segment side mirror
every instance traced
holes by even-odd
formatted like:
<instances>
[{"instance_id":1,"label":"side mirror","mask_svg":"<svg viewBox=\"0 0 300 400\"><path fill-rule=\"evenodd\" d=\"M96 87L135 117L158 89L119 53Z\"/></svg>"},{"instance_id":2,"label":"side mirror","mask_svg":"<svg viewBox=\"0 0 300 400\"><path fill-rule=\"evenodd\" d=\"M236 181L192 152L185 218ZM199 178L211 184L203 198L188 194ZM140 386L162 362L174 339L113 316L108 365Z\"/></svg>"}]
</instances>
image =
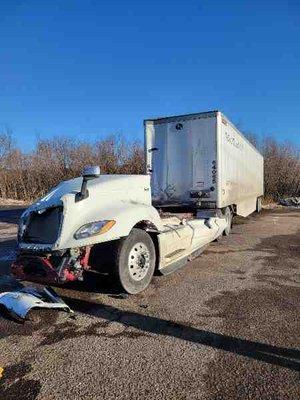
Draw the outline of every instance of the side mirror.
<instances>
[{"instance_id":1,"label":"side mirror","mask_svg":"<svg viewBox=\"0 0 300 400\"><path fill-rule=\"evenodd\" d=\"M98 166L89 166L84 168L82 174L83 178L90 179L96 178L100 176L100 167Z\"/></svg>"},{"instance_id":2,"label":"side mirror","mask_svg":"<svg viewBox=\"0 0 300 400\"><path fill-rule=\"evenodd\" d=\"M75 199L76 202L80 201L87 198L89 195L89 193L87 189L87 183L88 181L99 177L100 175L100 167L98 166L90 166L83 169L82 176L83 178L80 192L76 194Z\"/></svg>"}]
</instances>

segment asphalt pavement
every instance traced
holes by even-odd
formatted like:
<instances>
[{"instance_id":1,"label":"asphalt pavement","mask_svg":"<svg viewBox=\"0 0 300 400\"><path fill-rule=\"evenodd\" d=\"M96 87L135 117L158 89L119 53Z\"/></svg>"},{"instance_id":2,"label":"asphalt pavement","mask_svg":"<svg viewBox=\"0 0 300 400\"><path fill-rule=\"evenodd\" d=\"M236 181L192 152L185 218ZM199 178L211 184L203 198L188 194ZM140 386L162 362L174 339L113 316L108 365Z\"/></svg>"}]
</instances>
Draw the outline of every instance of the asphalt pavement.
<instances>
[{"instance_id":1,"label":"asphalt pavement","mask_svg":"<svg viewBox=\"0 0 300 400\"><path fill-rule=\"evenodd\" d=\"M164 277L156 276L148 289L139 295L127 297L119 294L108 278L91 275L88 282L55 289L76 312L75 320L63 312L41 310L33 312L26 324L19 324L0 313L0 400L113 399L221 400L226 399L277 400L300 398L300 320L299 316L300 282L300 210L265 210L245 219L236 219L231 236L222 239L221 243L213 242L202 255L174 274ZM0 274L7 274L14 254L17 221L21 210L0 210Z\"/></svg>"}]
</instances>

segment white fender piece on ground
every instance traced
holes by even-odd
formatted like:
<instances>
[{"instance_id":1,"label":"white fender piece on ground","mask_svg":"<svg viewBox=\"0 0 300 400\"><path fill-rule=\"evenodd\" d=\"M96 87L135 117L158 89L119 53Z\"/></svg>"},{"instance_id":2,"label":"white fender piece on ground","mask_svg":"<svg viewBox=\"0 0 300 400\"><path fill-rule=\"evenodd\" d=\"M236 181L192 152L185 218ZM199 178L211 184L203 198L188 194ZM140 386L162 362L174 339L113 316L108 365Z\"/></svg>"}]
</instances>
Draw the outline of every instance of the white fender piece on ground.
<instances>
[{"instance_id":1,"label":"white fender piece on ground","mask_svg":"<svg viewBox=\"0 0 300 400\"><path fill-rule=\"evenodd\" d=\"M74 313L70 308L55 292L52 288L48 287L43 288L43 290L38 290L32 287L24 287L19 290L8 292L0 293L0 305L4 306L7 311L12 317L20 319L25 319L28 313L32 309L53 309L62 310L70 313Z\"/></svg>"}]
</instances>

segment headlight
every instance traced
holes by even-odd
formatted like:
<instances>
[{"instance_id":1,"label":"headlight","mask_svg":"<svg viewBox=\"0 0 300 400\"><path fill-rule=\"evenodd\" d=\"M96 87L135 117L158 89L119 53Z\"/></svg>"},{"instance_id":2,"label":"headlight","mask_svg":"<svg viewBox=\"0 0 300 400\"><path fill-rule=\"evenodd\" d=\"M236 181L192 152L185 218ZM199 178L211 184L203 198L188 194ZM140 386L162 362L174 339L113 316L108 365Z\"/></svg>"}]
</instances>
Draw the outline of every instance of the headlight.
<instances>
[{"instance_id":1,"label":"headlight","mask_svg":"<svg viewBox=\"0 0 300 400\"><path fill-rule=\"evenodd\" d=\"M74 235L75 239L82 239L100 234L102 234L108 231L109 230L115 225L116 221L112 220L105 220L103 221L98 221L90 223L87 224L78 229Z\"/></svg>"}]
</instances>

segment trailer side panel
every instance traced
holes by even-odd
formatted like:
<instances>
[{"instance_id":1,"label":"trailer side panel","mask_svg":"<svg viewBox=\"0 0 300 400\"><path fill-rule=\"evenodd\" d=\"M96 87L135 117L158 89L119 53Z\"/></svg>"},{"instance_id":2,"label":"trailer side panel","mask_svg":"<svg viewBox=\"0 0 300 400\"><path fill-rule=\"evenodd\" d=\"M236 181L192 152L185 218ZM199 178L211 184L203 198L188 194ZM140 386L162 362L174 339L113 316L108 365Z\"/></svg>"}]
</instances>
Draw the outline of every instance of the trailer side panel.
<instances>
[{"instance_id":1,"label":"trailer side panel","mask_svg":"<svg viewBox=\"0 0 300 400\"><path fill-rule=\"evenodd\" d=\"M219 183L218 208L222 208L231 205L235 205L237 214L243 216L247 216L256 209L256 199L263 195L263 157L235 127L223 114L219 113L218 117L218 171Z\"/></svg>"}]
</instances>

